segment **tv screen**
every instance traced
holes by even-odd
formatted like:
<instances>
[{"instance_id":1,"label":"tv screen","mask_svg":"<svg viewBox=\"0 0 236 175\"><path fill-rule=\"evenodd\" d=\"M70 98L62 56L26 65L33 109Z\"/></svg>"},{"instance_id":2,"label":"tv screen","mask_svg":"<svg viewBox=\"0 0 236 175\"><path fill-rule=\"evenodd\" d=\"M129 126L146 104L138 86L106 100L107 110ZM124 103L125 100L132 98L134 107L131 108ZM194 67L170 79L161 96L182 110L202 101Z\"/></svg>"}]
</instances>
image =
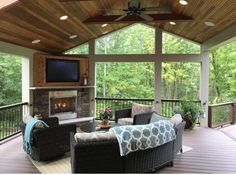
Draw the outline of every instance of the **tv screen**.
<instances>
[{"instance_id":1,"label":"tv screen","mask_svg":"<svg viewBox=\"0 0 236 175\"><path fill-rule=\"evenodd\" d=\"M46 62L46 82L79 82L80 76L80 62L75 60L69 60L51 59L47 59Z\"/></svg>"}]
</instances>

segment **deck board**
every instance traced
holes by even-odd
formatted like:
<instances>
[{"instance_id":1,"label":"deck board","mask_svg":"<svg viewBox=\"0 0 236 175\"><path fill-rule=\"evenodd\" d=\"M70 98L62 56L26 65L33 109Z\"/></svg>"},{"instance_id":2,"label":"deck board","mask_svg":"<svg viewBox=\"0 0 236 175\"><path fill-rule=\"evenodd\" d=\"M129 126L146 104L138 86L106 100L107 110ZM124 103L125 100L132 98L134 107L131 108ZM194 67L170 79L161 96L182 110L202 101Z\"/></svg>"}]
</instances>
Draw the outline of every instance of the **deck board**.
<instances>
[{"instance_id":1,"label":"deck board","mask_svg":"<svg viewBox=\"0 0 236 175\"><path fill-rule=\"evenodd\" d=\"M184 144L193 148L192 150L180 155L178 155L174 162L174 167L170 167L168 166L161 169L156 173L171 173L169 174L178 173L236 173L236 142L232 139L227 136L222 132L215 129L203 128L196 127L193 131L185 131L183 136L183 140ZM28 157L24 152L22 146L22 137L20 136L10 141L0 145L0 173L39 173L39 172L30 161Z\"/></svg>"}]
</instances>

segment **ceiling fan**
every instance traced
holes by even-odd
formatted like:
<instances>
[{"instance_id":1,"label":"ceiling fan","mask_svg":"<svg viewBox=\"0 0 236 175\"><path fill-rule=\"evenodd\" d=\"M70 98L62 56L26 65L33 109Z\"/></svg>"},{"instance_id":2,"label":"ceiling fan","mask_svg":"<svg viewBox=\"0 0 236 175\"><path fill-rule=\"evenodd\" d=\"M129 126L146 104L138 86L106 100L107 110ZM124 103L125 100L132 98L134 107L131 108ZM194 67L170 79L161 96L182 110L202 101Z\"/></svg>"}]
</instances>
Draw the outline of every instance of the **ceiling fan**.
<instances>
[{"instance_id":1,"label":"ceiling fan","mask_svg":"<svg viewBox=\"0 0 236 175\"><path fill-rule=\"evenodd\" d=\"M141 0L128 0L128 7L123 9L101 9L99 10L112 11L121 11L125 14L119 15L106 15L108 14L93 17L89 18L83 22L88 23L102 23L104 22L109 23L126 22L130 23L131 22L143 22L162 21L183 20L192 20L192 18L188 16L182 14L172 13L169 8L162 6L146 7L142 7L140 1ZM85 1L96 1L94 0L59 0L60 2ZM154 12L154 14L149 14L146 12Z\"/></svg>"},{"instance_id":2,"label":"ceiling fan","mask_svg":"<svg viewBox=\"0 0 236 175\"><path fill-rule=\"evenodd\" d=\"M125 12L125 13L113 21L120 21L124 18L128 16L135 15L140 17L146 21L153 21L154 19L153 17L145 13L145 12L149 11L160 12L170 13L170 12L169 8L165 7L158 6L156 7L141 7L141 5L140 0L129 0L128 3L128 8L126 9L119 9ZM109 9L112 10L117 10L115 9Z\"/></svg>"}]
</instances>

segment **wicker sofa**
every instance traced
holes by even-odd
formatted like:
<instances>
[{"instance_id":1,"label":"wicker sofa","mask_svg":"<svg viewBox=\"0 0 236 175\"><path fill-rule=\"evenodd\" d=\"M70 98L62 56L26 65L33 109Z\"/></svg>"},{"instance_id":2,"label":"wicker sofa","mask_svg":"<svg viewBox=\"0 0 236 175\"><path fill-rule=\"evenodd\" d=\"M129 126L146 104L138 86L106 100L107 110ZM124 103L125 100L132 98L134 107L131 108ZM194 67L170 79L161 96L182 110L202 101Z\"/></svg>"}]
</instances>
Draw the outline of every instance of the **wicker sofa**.
<instances>
[{"instance_id":1,"label":"wicker sofa","mask_svg":"<svg viewBox=\"0 0 236 175\"><path fill-rule=\"evenodd\" d=\"M168 164L173 166L173 161L178 151L182 150L182 133L184 128L185 122L181 122L175 129L177 139L155 148L133 152L125 156L120 156L118 141L116 139L112 139L107 141L103 141L77 142L74 137L74 133L71 133L70 143L71 155L71 163L72 173L137 173L152 172L163 166Z\"/></svg>"},{"instance_id":2,"label":"wicker sofa","mask_svg":"<svg viewBox=\"0 0 236 175\"><path fill-rule=\"evenodd\" d=\"M176 135L176 140L174 142L175 146L174 149L175 157L179 151L182 152L182 137L183 131L186 123L184 120L182 123L175 127ZM152 114L152 112L148 113L146 113L138 114L134 116L133 124L135 125L142 124L148 124L150 122ZM132 109L131 108L127 108L127 109L116 110L115 113L115 122L117 123L119 118L129 118L131 117L131 113Z\"/></svg>"},{"instance_id":3,"label":"wicker sofa","mask_svg":"<svg viewBox=\"0 0 236 175\"><path fill-rule=\"evenodd\" d=\"M46 124L48 124L49 128L35 129L33 131L33 142L31 146L32 148L31 158L35 160L41 161L45 161L50 160L56 158L65 154L65 153L70 151L70 132L76 132L76 125L74 124L60 125L59 124L58 118L54 117L50 118L46 118L42 119ZM26 125L23 121L21 125L22 134L24 135L24 133Z\"/></svg>"}]
</instances>

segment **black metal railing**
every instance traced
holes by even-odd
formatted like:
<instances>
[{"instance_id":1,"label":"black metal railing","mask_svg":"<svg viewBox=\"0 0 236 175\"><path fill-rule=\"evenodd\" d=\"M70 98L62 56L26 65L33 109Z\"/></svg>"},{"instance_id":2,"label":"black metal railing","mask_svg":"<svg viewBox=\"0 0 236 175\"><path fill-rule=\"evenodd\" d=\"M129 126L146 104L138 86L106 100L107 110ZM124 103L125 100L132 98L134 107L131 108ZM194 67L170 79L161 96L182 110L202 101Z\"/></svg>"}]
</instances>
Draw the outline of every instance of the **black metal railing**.
<instances>
[{"instance_id":1,"label":"black metal railing","mask_svg":"<svg viewBox=\"0 0 236 175\"><path fill-rule=\"evenodd\" d=\"M108 107L112 108L113 111L121 109L130 108L133 102L139 103L141 104L152 105L156 103L154 100L155 99L144 99L130 98L124 99L126 98L109 98L97 97L96 99L95 97L96 103L96 115L97 119L101 110ZM175 107L181 107L181 103L185 100L162 99L164 100L161 100L161 113L164 117L165 116L169 117L173 115L173 111ZM199 101L190 101L196 103L196 105L201 105L201 102ZM113 120L114 118L114 112L113 114Z\"/></svg>"},{"instance_id":2,"label":"black metal railing","mask_svg":"<svg viewBox=\"0 0 236 175\"><path fill-rule=\"evenodd\" d=\"M213 128L221 126L228 124L234 124L236 120L236 103L234 102L230 102L226 103L222 103L220 104L210 105L208 107L208 126L211 128Z\"/></svg>"},{"instance_id":3,"label":"black metal railing","mask_svg":"<svg viewBox=\"0 0 236 175\"><path fill-rule=\"evenodd\" d=\"M173 116L173 112L175 108L181 108L181 105L184 101L185 103L185 100L173 99L162 99L161 102L161 115L169 117ZM193 100L189 102L193 103L191 104L201 107L201 101L199 100Z\"/></svg>"},{"instance_id":4,"label":"black metal railing","mask_svg":"<svg viewBox=\"0 0 236 175\"><path fill-rule=\"evenodd\" d=\"M0 107L0 141L1 141L10 137L20 132L20 125L19 127L20 122L22 119L23 114L26 113L27 108L25 107L29 104L25 102L26 103L20 103L4 106Z\"/></svg>"}]
</instances>

